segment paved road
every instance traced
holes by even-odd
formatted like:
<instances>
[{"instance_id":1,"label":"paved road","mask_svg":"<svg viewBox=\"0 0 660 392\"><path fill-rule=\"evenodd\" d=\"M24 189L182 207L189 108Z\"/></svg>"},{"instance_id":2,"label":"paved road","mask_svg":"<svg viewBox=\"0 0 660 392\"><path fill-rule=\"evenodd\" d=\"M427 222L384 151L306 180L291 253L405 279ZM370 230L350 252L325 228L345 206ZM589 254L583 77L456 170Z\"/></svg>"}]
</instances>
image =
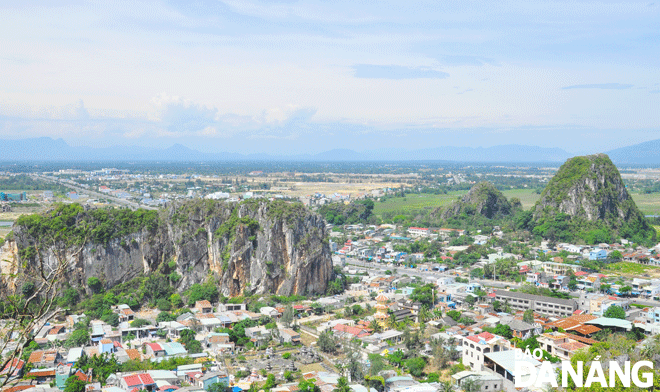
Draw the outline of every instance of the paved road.
<instances>
[{"instance_id":1,"label":"paved road","mask_svg":"<svg viewBox=\"0 0 660 392\"><path fill-rule=\"evenodd\" d=\"M347 258L345 263L362 268L374 270L379 270L383 272L387 270L396 271L395 275L402 275L417 276L423 279L430 276L435 277L445 276L447 275L436 271L421 271L414 269L402 267L397 267L385 265L374 262L366 262L351 258ZM519 283L496 281L484 279L472 279L469 281L478 283L486 287L506 288L505 287L517 288L521 286ZM660 301L630 297L630 300L634 303L646 306L660 306ZM568 294L572 297L578 298L580 294L579 292L572 292Z\"/></svg>"},{"instance_id":2,"label":"paved road","mask_svg":"<svg viewBox=\"0 0 660 392\"><path fill-rule=\"evenodd\" d=\"M416 276L423 279L429 277L438 278L447 274L435 271L421 271L417 269L413 269L404 267L396 267L389 265L385 265L374 262L366 262L351 258L347 258L345 263L367 269L378 270L384 273L384 271L389 270L395 272L396 275L401 275ZM510 282L482 279L472 279L469 281L478 283L484 286L502 288L507 287L519 287L521 284Z\"/></svg>"},{"instance_id":3,"label":"paved road","mask_svg":"<svg viewBox=\"0 0 660 392\"><path fill-rule=\"evenodd\" d=\"M139 203L115 197L89 189L78 186L59 180L54 180L45 176L40 175L36 174L32 174L32 176L44 181L52 182L57 183L72 189L82 194L86 194L97 197L97 198L109 200L115 203L120 205L127 206L133 209L141 208L151 210L156 210L157 208L150 206L140 205Z\"/></svg>"}]
</instances>

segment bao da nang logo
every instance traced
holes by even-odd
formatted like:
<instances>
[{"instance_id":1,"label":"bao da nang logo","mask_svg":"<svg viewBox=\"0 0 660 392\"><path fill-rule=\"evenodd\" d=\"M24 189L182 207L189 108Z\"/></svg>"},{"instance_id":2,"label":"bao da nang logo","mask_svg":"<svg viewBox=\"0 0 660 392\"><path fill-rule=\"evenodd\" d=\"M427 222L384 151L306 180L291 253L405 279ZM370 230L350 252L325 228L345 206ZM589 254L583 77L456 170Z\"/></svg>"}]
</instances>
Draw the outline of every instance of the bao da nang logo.
<instances>
[{"instance_id":1,"label":"bao da nang logo","mask_svg":"<svg viewBox=\"0 0 660 392\"><path fill-rule=\"evenodd\" d=\"M565 388L569 386L569 377L577 387L588 388L598 383L602 388L614 387L618 379L624 387L629 388L631 383L640 388L648 388L653 386L653 372L639 373L642 368L653 369L653 361L639 361L633 364L629 361L625 361L622 367L617 361L608 361L607 366L607 376L602 363L598 361L590 361L586 378L584 377L585 363L578 360L575 367L568 361L562 361L559 368L562 387ZM514 375L516 388L534 386L538 388L543 388L547 386L558 387L558 375L549 361L542 361L539 366L539 361L543 356L542 350L536 349L531 352L527 349L524 353L521 349L515 348L515 366Z\"/></svg>"}]
</instances>

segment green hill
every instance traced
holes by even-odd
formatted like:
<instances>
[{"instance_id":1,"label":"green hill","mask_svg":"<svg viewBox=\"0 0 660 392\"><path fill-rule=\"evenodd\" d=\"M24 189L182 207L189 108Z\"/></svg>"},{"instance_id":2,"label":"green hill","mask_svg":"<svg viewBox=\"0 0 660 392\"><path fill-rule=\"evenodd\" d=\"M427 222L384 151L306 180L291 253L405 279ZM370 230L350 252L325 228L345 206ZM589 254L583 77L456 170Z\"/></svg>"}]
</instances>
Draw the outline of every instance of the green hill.
<instances>
[{"instance_id":1,"label":"green hill","mask_svg":"<svg viewBox=\"0 0 660 392\"><path fill-rule=\"evenodd\" d=\"M532 210L529 226L534 234L556 241L582 241L589 243L612 242L624 237L637 243L652 244L656 238L656 232L644 217L627 191L617 168L605 153L571 158L564 163L542 192L541 197Z\"/></svg>"}]
</instances>

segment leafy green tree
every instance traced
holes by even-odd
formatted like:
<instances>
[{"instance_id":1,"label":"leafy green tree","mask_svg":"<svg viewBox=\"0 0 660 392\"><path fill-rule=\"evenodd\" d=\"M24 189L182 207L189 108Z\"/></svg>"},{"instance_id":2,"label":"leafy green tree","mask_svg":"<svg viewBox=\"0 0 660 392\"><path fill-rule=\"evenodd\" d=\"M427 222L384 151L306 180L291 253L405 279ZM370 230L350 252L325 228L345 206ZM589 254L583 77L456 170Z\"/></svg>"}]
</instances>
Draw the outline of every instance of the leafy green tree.
<instances>
[{"instance_id":1,"label":"leafy green tree","mask_svg":"<svg viewBox=\"0 0 660 392\"><path fill-rule=\"evenodd\" d=\"M321 333L317 341L317 345L322 352L330 353L334 353L336 350L336 346L337 344L332 331L328 330Z\"/></svg>"},{"instance_id":2,"label":"leafy green tree","mask_svg":"<svg viewBox=\"0 0 660 392\"><path fill-rule=\"evenodd\" d=\"M199 353L203 350L201 344L196 338L196 333L192 330L188 329L184 329L180 334L180 338L179 340L189 353L193 354L195 353Z\"/></svg>"},{"instance_id":3,"label":"leafy green tree","mask_svg":"<svg viewBox=\"0 0 660 392\"><path fill-rule=\"evenodd\" d=\"M454 321L458 322L461 317L461 312L456 310L451 310L449 311L445 314L454 320Z\"/></svg>"},{"instance_id":4,"label":"leafy green tree","mask_svg":"<svg viewBox=\"0 0 660 392\"><path fill-rule=\"evenodd\" d=\"M175 321L176 319L176 317L172 314L168 312L164 311L163 311L159 313L156 319L156 322L161 323L159 322L164 322Z\"/></svg>"},{"instance_id":5,"label":"leafy green tree","mask_svg":"<svg viewBox=\"0 0 660 392\"><path fill-rule=\"evenodd\" d=\"M287 327L288 327L292 324L294 315L294 310L292 305L288 304L282 314L281 319L282 323Z\"/></svg>"},{"instance_id":6,"label":"leafy green tree","mask_svg":"<svg viewBox=\"0 0 660 392\"><path fill-rule=\"evenodd\" d=\"M626 313L624 309L620 306L616 305L612 305L607 308L607 309L603 315L603 317L609 318L624 319L626 318Z\"/></svg>"},{"instance_id":7,"label":"leafy green tree","mask_svg":"<svg viewBox=\"0 0 660 392\"><path fill-rule=\"evenodd\" d=\"M511 339L513 335L512 336L512 331L510 327L507 325L503 324L499 324L494 328L494 333L503 337L507 339Z\"/></svg>"},{"instance_id":8,"label":"leafy green tree","mask_svg":"<svg viewBox=\"0 0 660 392\"><path fill-rule=\"evenodd\" d=\"M307 380L303 380L298 384L298 388L300 392L321 392L320 388L312 382Z\"/></svg>"},{"instance_id":9,"label":"leafy green tree","mask_svg":"<svg viewBox=\"0 0 660 392\"><path fill-rule=\"evenodd\" d=\"M277 386L277 383L274 375L272 374L268 374L266 381L263 386L264 391L268 392L273 388Z\"/></svg>"},{"instance_id":10,"label":"leafy green tree","mask_svg":"<svg viewBox=\"0 0 660 392\"><path fill-rule=\"evenodd\" d=\"M369 374L373 376L376 375L385 368L385 364L384 360L382 356L378 354L369 354L368 357L370 365L369 370Z\"/></svg>"},{"instance_id":11,"label":"leafy green tree","mask_svg":"<svg viewBox=\"0 0 660 392\"><path fill-rule=\"evenodd\" d=\"M65 384L64 392L85 392L86 384L85 382L80 380L77 376L73 375L71 376L70 376L66 379Z\"/></svg>"},{"instance_id":12,"label":"leafy green tree","mask_svg":"<svg viewBox=\"0 0 660 392\"><path fill-rule=\"evenodd\" d=\"M608 258L611 260L615 261L619 261L623 259L623 255L620 251L616 250L614 250L608 254Z\"/></svg>"},{"instance_id":13,"label":"leafy green tree","mask_svg":"<svg viewBox=\"0 0 660 392\"><path fill-rule=\"evenodd\" d=\"M416 377L421 377L423 373L424 368L426 364L424 357L416 357L405 360L405 366L412 375Z\"/></svg>"},{"instance_id":14,"label":"leafy green tree","mask_svg":"<svg viewBox=\"0 0 660 392\"><path fill-rule=\"evenodd\" d=\"M104 384L108 376L121 370L121 366L113 354L104 353L100 355L96 354L92 356L82 356L76 364L85 374L91 367L93 370L93 377L94 381L98 381Z\"/></svg>"},{"instance_id":15,"label":"leafy green tree","mask_svg":"<svg viewBox=\"0 0 660 392\"><path fill-rule=\"evenodd\" d=\"M64 344L65 347L71 348L76 347L80 347L85 345L89 342L90 338L89 333L87 329L78 329L73 331L67 339Z\"/></svg>"},{"instance_id":16,"label":"leafy green tree","mask_svg":"<svg viewBox=\"0 0 660 392\"><path fill-rule=\"evenodd\" d=\"M138 318L134 320L130 323L130 324L132 328L140 328L144 326L151 325L151 324L152 323L147 320Z\"/></svg>"},{"instance_id":17,"label":"leafy green tree","mask_svg":"<svg viewBox=\"0 0 660 392\"><path fill-rule=\"evenodd\" d=\"M102 315L101 320L114 327L117 327L119 324L119 315L111 311L108 311Z\"/></svg>"},{"instance_id":18,"label":"leafy green tree","mask_svg":"<svg viewBox=\"0 0 660 392\"><path fill-rule=\"evenodd\" d=\"M208 387L208 388L207 392L225 392L229 390L228 386L226 383L222 382L217 382L212 384Z\"/></svg>"},{"instance_id":19,"label":"leafy green tree","mask_svg":"<svg viewBox=\"0 0 660 392\"><path fill-rule=\"evenodd\" d=\"M176 293L175 293L170 296L170 302L173 308L177 309L183 307L184 304L182 299L181 298L180 294Z\"/></svg>"},{"instance_id":20,"label":"leafy green tree","mask_svg":"<svg viewBox=\"0 0 660 392\"><path fill-rule=\"evenodd\" d=\"M434 294L435 286L434 284L428 284L415 288L409 298L414 301L419 302L424 305L426 305L430 310L434 306L436 298Z\"/></svg>"},{"instance_id":21,"label":"leafy green tree","mask_svg":"<svg viewBox=\"0 0 660 392\"><path fill-rule=\"evenodd\" d=\"M529 324L534 324L534 311L531 309L527 309L523 314L523 321Z\"/></svg>"},{"instance_id":22,"label":"leafy green tree","mask_svg":"<svg viewBox=\"0 0 660 392\"><path fill-rule=\"evenodd\" d=\"M157 306L159 310L163 311L167 311L171 310L171 305L168 299L164 298L160 298L157 302Z\"/></svg>"},{"instance_id":23,"label":"leafy green tree","mask_svg":"<svg viewBox=\"0 0 660 392\"><path fill-rule=\"evenodd\" d=\"M103 290L103 285L101 281L96 277L92 277L88 278L87 283L88 287L95 293L99 293Z\"/></svg>"}]
</instances>

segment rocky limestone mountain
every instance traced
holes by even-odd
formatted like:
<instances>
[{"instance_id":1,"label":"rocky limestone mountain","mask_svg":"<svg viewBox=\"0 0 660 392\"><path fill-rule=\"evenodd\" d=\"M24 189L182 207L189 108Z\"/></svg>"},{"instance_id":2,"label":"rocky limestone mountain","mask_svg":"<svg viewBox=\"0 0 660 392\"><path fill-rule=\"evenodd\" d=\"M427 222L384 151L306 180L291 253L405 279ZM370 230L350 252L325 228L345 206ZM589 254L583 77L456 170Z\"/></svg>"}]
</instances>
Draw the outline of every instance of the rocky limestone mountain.
<instances>
[{"instance_id":1,"label":"rocky limestone mountain","mask_svg":"<svg viewBox=\"0 0 660 392\"><path fill-rule=\"evenodd\" d=\"M162 211L96 210L86 211L78 204L61 206L45 214L22 217L14 227L13 233L0 254L0 262L6 290L19 287L21 276L31 271L42 262L47 266L53 266L64 259L69 264L66 279L72 285L83 286L90 277L98 277L107 289L141 275L155 272L178 275L177 290L182 291L194 284L214 278L222 295L229 296L272 293L282 295L323 293L332 275L332 262L323 218L298 203L250 200L240 203L228 203L210 200L196 200L174 205Z\"/></svg>"},{"instance_id":2,"label":"rocky limestone mountain","mask_svg":"<svg viewBox=\"0 0 660 392\"><path fill-rule=\"evenodd\" d=\"M532 210L532 221L538 234L546 234L549 229L556 231L557 227L562 227L562 221L567 223L563 225L565 231L570 231L578 235L592 231L600 231L610 237L617 235L640 242L654 240L656 233L639 210L628 192L617 168L605 153L571 158L564 163L542 192L541 197Z\"/></svg>"},{"instance_id":3,"label":"rocky limestone mountain","mask_svg":"<svg viewBox=\"0 0 660 392\"><path fill-rule=\"evenodd\" d=\"M515 210L521 208L520 201L516 199L512 204L491 182L480 182L472 187L466 195L443 210L440 215L442 219L446 219L463 214L469 215L481 215L489 219L507 216L512 214Z\"/></svg>"}]
</instances>

